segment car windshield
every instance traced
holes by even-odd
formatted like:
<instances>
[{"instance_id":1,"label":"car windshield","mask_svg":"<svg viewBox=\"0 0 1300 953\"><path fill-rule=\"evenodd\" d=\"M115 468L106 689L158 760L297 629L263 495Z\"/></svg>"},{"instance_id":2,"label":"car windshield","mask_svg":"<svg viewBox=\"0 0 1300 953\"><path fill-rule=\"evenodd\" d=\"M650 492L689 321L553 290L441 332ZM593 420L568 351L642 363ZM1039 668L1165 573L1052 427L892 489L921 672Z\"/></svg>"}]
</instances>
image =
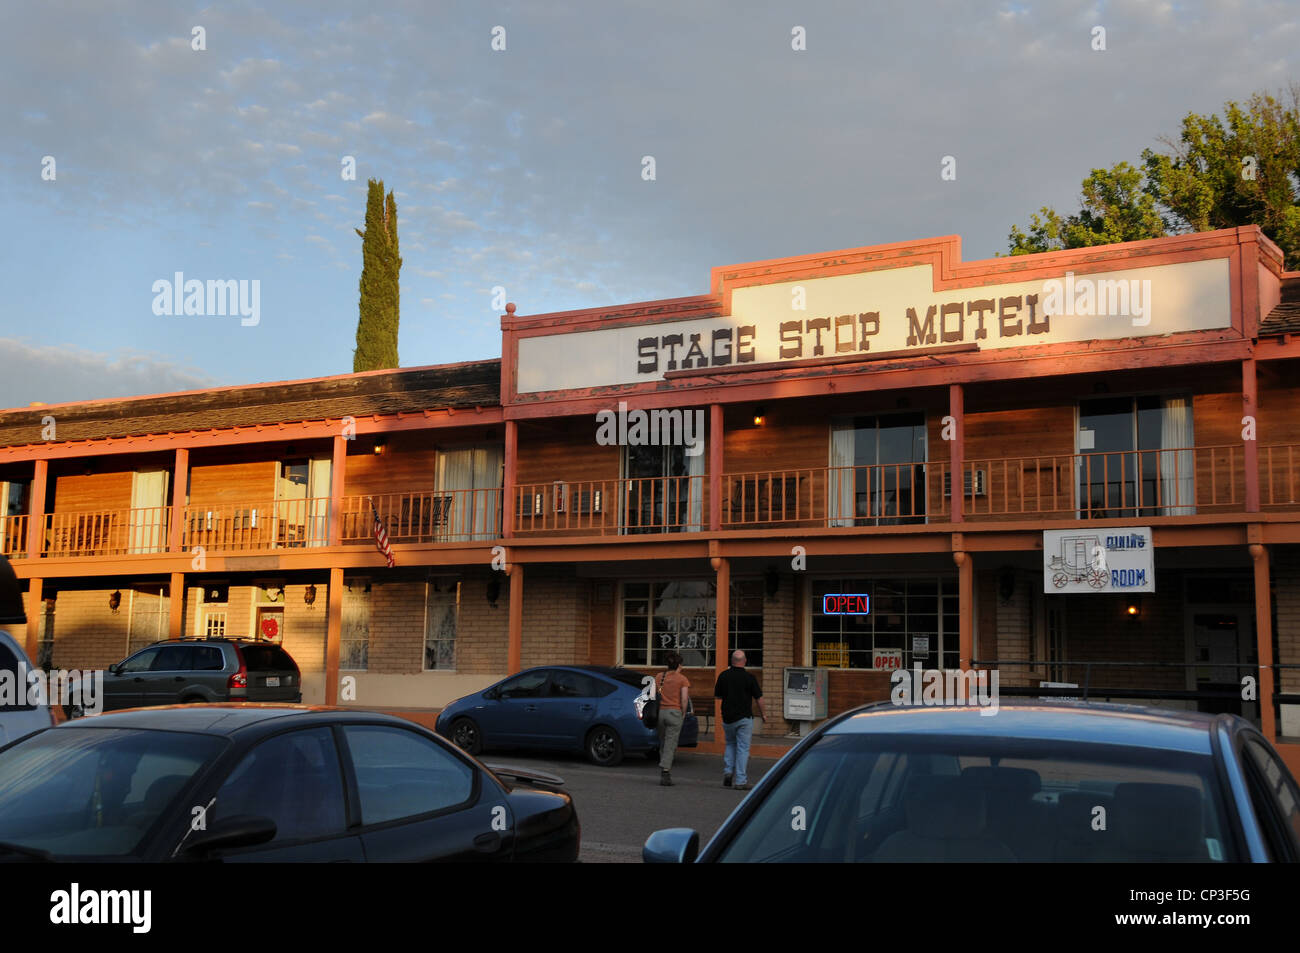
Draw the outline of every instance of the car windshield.
<instances>
[{"instance_id":1,"label":"car windshield","mask_svg":"<svg viewBox=\"0 0 1300 953\"><path fill-rule=\"evenodd\" d=\"M226 746L224 738L167 731L67 727L44 731L0 751L0 841L47 851L56 857L126 857L140 854L151 829L194 775Z\"/></svg>"},{"instance_id":2,"label":"car windshield","mask_svg":"<svg viewBox=\"0 0 1300 953\"><path fill-rule=\"evenodd\" d=\"M995 739L901 737L892 735L826 734L804 753L759 805L717 859L730 862L1123 861L1236 861L1209 756L1104 745Z\"/></svg>"}]
</instances>

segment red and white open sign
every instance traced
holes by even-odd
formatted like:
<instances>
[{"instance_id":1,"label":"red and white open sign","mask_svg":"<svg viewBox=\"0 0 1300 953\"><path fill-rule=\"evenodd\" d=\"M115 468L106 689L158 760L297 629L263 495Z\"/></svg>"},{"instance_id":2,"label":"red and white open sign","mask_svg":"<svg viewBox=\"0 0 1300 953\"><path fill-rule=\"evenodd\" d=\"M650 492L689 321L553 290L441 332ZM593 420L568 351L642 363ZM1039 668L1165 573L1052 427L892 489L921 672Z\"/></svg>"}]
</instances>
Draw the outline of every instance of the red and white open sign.
<instances>
[{"instance_id":1,"label":"red and white open sign","mask_svg":"<svg viewBox=\"0 0 1300 953\"><path fill-rule=\"evenodd\" d=\"M829 615L862 615L869 614L869 598L867 594L834 593L823 596L823 613Z\"/></svg>"},{"instance_id":2,"label":"red and white open sign","mask_svg":"<svg viewBox=\"0 0 1300 953\"><path fill-rule=\"evenodd\" d=\"M880 671L891 671L903 668L903 649L873 649L873 669Z\"/></svg>"}]
</instances>

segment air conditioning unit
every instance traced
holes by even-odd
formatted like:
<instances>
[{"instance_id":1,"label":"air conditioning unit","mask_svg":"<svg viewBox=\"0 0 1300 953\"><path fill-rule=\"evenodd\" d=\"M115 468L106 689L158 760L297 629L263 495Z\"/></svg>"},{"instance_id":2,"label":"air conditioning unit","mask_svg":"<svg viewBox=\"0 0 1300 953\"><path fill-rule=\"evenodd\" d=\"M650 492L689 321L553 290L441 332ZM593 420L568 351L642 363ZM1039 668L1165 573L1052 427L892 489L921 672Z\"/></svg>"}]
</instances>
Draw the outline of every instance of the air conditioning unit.
<instances>
[{"instance_id":1,"label":"air conditioning unit","mask_svg":"<svg viewBox=\"0 0 1300 953\"><path fill-rule=\"evenodd\" d=\"M987 471L983 469L965 470L963 482L963 493L964 497L987 495ZM943 492L945 498L951 497L951 472L945 472L943 480Z\"/></svg>"}]
</instances>

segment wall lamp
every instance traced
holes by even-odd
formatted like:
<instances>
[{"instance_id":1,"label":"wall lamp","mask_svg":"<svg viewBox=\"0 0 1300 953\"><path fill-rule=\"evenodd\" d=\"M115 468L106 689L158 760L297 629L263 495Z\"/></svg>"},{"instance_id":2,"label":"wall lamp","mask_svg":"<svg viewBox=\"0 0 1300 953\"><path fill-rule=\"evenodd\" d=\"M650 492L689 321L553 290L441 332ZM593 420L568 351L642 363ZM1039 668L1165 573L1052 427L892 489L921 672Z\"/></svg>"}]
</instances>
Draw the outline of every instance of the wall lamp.
<instances>
[{"instance_id":1,"label":"wall lamp","mask_svg":"<svg viewBox=\"0 0 1300 953\"><path fill-rule=\"evenodd\" d=\"M121 594L119 590L109 594L108 604L111 611L117 613L119 609L121 601Z\"/></svg>"},{"instance_id":2,"label":"wall lamp","mask_svg":"<svg viewBox=\"0 0 1300 953\"><path fill-rule=\"evenodd\" d=\"M313 606L317 595L317 590L314 584L309 584L304 591L304 603L309 607Z\"/></svg>"},{"instance_id":3,"label":"wall lamp","mask_svg":"<svg viewBox=\"0 0 1300 953\"><path fill-rule=\"evenodd\" d=\"M1140 599L1132 598L1126 605L1125 610L1125 614L1128 618L1136 620L1141 614L1141 606Z\"/></svg>"},{"instance_id":4,"label":"wall lamp","mask_svg":"<svg viewBox=\"0 0 1300 953\"><path fill-rule=\"evenodd\" d=\"M376 439L373 449L374 455L380 455L384 454L386 447L386 441L382 439Z\"/></svg>"},{"instance_id":5,"label":"wall lamp","mask_svg":"<svg viewBox=\"0 0 1300 953\"><path fill-rule=\"evenodd\" d=\"M757 427L761 427L765 425L765 409L761 406L759 406L754 409L753 425Z\"/></svg>"},{"instance_id":6,"label":"wall lamp","mask_svg":"<svg viewBox=\"0 0 1300 953\"><path fill-rule=\"evenodd\" d=\"M499 579L493 578L488 581L486 588L486 594L487 600L492 607L496 609L498 600L500 598L501 584Z\"/></svg>"}]
</instances>

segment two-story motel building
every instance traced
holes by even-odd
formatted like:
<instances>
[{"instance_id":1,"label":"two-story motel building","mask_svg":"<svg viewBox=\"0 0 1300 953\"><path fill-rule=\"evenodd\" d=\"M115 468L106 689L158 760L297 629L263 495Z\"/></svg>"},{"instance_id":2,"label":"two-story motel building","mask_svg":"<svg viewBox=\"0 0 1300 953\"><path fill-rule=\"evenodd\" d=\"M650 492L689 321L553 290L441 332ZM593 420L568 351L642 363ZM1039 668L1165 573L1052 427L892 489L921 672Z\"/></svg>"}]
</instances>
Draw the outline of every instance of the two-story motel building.
<instances>
[{"instance_id":1,"label":"two-story motel building","mask_svg":"<svg viewBox=\"0 0 1300 953\"><path fill-rule=\"evenodd\" d=\"M1054 682L1086 687L1089 696L1240 713L1258 721L1296 766L1300 738L1300 274L1284 272L1279 249L1253 227L1043 255L963 262L956 236L715 268L708 294L563 313L502 316L502 359L0 412L0 546L29 585L29 653L58 668L102 668L155 639L223 634L281 640L303 669L306 700L408 710L435 708L526 665L573 662L655 669L670 647L682 651L700 703L731 648L744 648L771 701L768 735L786 734L779 703L784 666L828 667L831 713L889 694L889 668L998 667L1003 694ZM868 615L826 614L824 595L868 594ZM372 507L386 528L397 563L390 569L374 544Z\"/></svg>"}]
</instances>

